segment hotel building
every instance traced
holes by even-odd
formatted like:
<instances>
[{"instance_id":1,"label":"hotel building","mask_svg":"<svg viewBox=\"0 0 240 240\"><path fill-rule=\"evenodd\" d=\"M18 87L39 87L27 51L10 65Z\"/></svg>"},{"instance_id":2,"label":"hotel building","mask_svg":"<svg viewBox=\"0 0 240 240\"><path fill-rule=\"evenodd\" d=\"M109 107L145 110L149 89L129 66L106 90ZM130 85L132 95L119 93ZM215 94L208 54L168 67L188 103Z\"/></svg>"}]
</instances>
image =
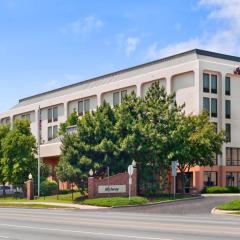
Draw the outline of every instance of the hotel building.
<instances>
[{"instance_id":1,"label":"hotel building","mask_svg":"<svg viewBox=\"0 0 240 240\"><path fill-rule=\"evenodd\" d=\"M0 124L10 124L17 118L25 118L30 120L32 132L40 143L40 156L42 160L52 166L52 172L53 178L55 173L54 169L58 162L61 153L60 148L61 143L57 137L57 134L60 123L65 122L71 113L76 110L80 116L89 111L93 110L105 100L112 105L120 104L123 96L133 91L139 96L143 97L148 89L154 81L160 81L161 85L165 87L168 93L176 92L176 100L178 104L186 104L185 110L187 114L199 114L204 108L209 112L210 120L215 123L218 131L222 129L226 130L228 142L223 145L222 154L216 157L214 167L194 167L188 175L189 181L189 188L195 188L200 191L205 185L218 185L223 186L227 185L240 187L240 71L238 67L240 66L240 57L231 56L197 49L186 52L105 75L84 81L68 86L19 100L18 104L7 112L0 114Z\"/></svg>"}]
</instances>

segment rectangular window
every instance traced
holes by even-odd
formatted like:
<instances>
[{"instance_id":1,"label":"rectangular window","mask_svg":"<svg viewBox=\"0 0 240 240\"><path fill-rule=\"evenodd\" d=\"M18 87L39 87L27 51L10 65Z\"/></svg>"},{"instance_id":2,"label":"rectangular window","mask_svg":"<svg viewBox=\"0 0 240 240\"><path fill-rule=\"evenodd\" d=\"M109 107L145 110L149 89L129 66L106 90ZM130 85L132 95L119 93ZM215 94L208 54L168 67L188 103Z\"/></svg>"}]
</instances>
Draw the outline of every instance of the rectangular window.
<instances>
[{"instance_id":1,"label":"rectangular window","mask_svg":"<svg viewBox=\"0 0 240 240\"><path fill-rule=\"evenodd\" d=\"M54 107L53 110L53 120L54 122L58 121L58 107Z\"/></svg>"},{"instance_id":2,"label":"rectangular window","mask_svg":"<svg viewBox=\"0 0 240 240\"><path fill-rule=\"evenodd\" d=\"M48 141L51 141L53 138L53 134L52 127L48 127Z\"/></svg>"},{"instance_id":3,"label":"rectangular window","mask_svg":"<svg viewBox=\"0 0 240 240\"><path fill-rule=\"evenodd\" d=\"M227 142L231 142L231 124L227 123L225 127L226 129L226 138Z\"/></svg>"},{"instance_id":4,"label":"rectangular window","mask_svg":"<svg viewBox=\"0 0 240 240\"><path fill-rule=\"evenodd\" d=\"M119 100L119 92L115 92L114 94L113 92L113 106L119 105L120 101Z\"/></svg>"},{"instance_id":5,"label":"rectangular window","mask_svg":"<svg viewBox=\"0 0 240 240\"><path fill-rule=\"evenodd\" d=\"M217 75L211 75L211 93L217 93Z\"/></svg>"},{"instance_id":6,"label":"rectangular window","mask_svg":"<svg viewBox=\"0 0 240 240\"><path fill-rule=\"evenodd\" d=\"M227 147L226 150L226 165L229 166L240 166L240 148L235 148Z\"/></svg>"},{"instance_id":7,"label":"rectangular window","mask_svg":"<svg viewBox=\"0 0 240 240\"><path fill-rule=\"evenodd\" d=\"M225 103L225 117L228 119L232 118L231 117L231 101L230 100L226 100Z\"/></svg>"},{"instance_id":8,"label":"rectangular window","mask_svg":"<svg viewBox=\"0 0 240 240\"><path fill-rule=\"evenodd\" d=\"M78 114L79 116L83 116L84 112L83 105L83 101L79 101L78 104Z\"/></svg>"},{"instance_id":9,"label":"rectangular window","mask_svg":"<svg viewBox=\"0 0 240 240\"><path fill-rule=\"evenodd\" d=\"M127 90L123 90L125 91L121 91L121 102L122 102L127 94Z\"/></svg>"},{"instance_id":10,"label":"rectangular window","mask_svg":"<svg viewBox=\"0 0 240 240\"><path fill-rule=\"evenodd\" d=\"M209 77L210 79L209 74L204 73L203 76L203 92L209 92L209 86L210 82L209 79Z\"/></svg>"},{"instance_id":11,"label":"rectangular window","mask_svg":"<svg viewBox=\"0 0 240 240\"><path fill-rule=\"evenodd\" d=\"M218 123L216 122L212 122L212 124L213 124L215 128L215 131L217 134L218 130Z\"/></svg>"},{"instance_id":12,"label":"rectangular window","mask_svg":"<svg viewBox=\"0 0 240 240\"><path fill-rule=\"evenodd\" d=\"M51 123L53 119L53 113L52 108L49 108L48 111L48 123Z\"/></svg>"},{"instance_id":13,"label":"rectangular window","mask_svg":"<svg viewBox=\"0 0 240 240\"><path fill-rule=\"evenodd\" d=\"M58 126L56 125L54 126L53 127L53 139L57 138L58 134Z\"/></svg>"},{"instance_id":14,"label":"rectangular window","mask_svg":"<svg viewBox=\"0 0 240 240\"><path fill-rule=\"evenodd\" d=\"M211 101L211 117L217 117L217 99L216 98L212 98Z\"/></svg>"},{"instance_id":15,"label":"rectangular window","mask_svg":"<svg viewBox=\"0 0 240 240\"><path fill-rule=\"evenodd\" d=\"M87 100L82 100L78 102L78 114L79 116L83 116L85 113L90 111L90 99L85 99Z\"/></svg>"},{"instance_id":16,"label":"rectangular window","mask_svg":"<svg viewBox=\"0 0 240 240\"><path fill-rule=\"evenodd\" d=\"M204 186L217 186L217 172L213 172L207 171L209 172L204 172Z\"/></svg>"},{"instance_id":17,"label":"rectangular window","mask_svg":"<svg viewBox=\"0 0 240 240\"><path fill-rule=\"evenodd\" d=\"M210 111L210 105L209 98L204 97L203 100L203 110L209 113Z\"/></svg>"},{"instance_id":18,"label":"rectangular window","mask_svg":"<svg viewBox=\"0 0 240 240\"><path fill-rule=\"evenodd\" d=\"M84 99L84 113L91 111L90 110L90 99L86 99L85 101Z\"/></svg>"},{"instance_id":19,"label":"rectangular window","mask_svg":"<svg viewBox=\"0 0 240 240\"><path fill-rule=\"evenodd\" d=\"M238 187L239 189L240 185L240 172L226 172L226 185L229 186L234 187Z\"/></svg>"},{"instance_id":20,"label":"rectangular window","mask_svg":"<svg viewBox=\"0 0 240 240\"><path fill-rule=\"evenodd\" d=\"M231 88L230 77L225 77L225 94L230 96L231 94Z\"/></svg>"},{"instance_id":21,"label":"rectangular window","mask_svg":"<svg viewBox=\"0 0 240 240\"><path fill-rule=\"evenodd\" d=\"M56 125L54 126L52 126L48 127L48 141L50 141L56 138L57 138L58 134L58 126Z\"/></svg>"},{"instance_id":22,"label":"rectangular window","mask_svg":"<svg viewBox=\"0 0 240 240\"><path fill-rule=\"evenodd\" d=\"M29 121L30 122L31 122L30 118L30 114L25 114L21 115L21 118Z\"/></svg>"}]
</instances>

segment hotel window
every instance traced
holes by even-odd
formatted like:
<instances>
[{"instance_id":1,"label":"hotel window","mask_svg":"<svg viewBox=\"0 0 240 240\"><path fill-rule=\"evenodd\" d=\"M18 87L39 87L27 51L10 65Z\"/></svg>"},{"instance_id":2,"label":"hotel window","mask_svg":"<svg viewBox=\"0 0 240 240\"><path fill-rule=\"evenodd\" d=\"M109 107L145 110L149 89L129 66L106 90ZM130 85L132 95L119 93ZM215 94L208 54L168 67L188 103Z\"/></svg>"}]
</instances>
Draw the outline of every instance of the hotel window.
<instances>
[{"instance_id":1,"label":"hotel window","mask_svg":"<svg viewBox=\"0 0 240 240\"><path fill-rule=\"evenodd\" d=\"M28 120L30 123L31 121L31 119L30 114L24 114L20 116L22 117L20 118Z\"/></svg>"},{"instance_id":2,"label":"hotel window","mask_svg":"<svg viewBox=\"0 0 240 240\"><path fill-rule=\"evenodd\" d=\"M113 106L119 105L120 104L119 93L120 92L116 92L114 93L113 94Z\"/></svg>"},{"instance_id":3,"label":"hotel window","mask_svg":"<svg viewBox=\"0 0 240 240\"><path fill-rule=\"evenodd\" d=\"M226 172L226 185L229 186L234 187L238 187L239 189L240 185L240 172Z\"/></svg>"},{"instance_id":4,"label":"hotel window","mask_svg":"<svg viewBox=\"0 0 240 240\"><path fill-rule=\"evenodd\" d=\"M48 127L48 141L51 141L53 138L53 134L52 127Z\"/></svg>"},{"instance_id":5,"label":"hotel window","mask_svg":"<svg viewBox=\"0 0 240 240\"><path fill-rule=\"evenodd\" d=\"M225 94L230 96L231 94L231 88L230 77L225 77Z\"/></svg>"},{"instance_id":6,"label":"hotel window","mask_svg":"<svg viewBox=\"0 0 240 240\"><path fill-rule=\"evenodd\" d=\"M81 116L90 111L90 99L84 99L86 100L82 100L78 102L78 115Z\"/></svg>"},{"instance_id":7,"label":"hotel window","mask_svg":"<svg viewBox=\"0 0 240 240\"><path fill-rule=\"evenodd\" d=\"M204 73L203 76L203 92L209 92L209 87L210 83L209 78L210 78L209 74Z\"/></svg>"},{"instance_id":8,"label":"hotel window","mask_svg":"<svg viewBox=\"0 0 240 240\"><path fill-rule=\"evenodd\" d=\"M216 98L212 98L211 101L211 117L217 117L217 99Z\"/></svg>"},{"instance_id":9,"label":"hotel window","mask_svg":"<svg viewBox=\"0 0 240 240\"><path fill-rule=\"evenodd\" d=\"M56 125L54 126L52 126L48 127L48 141L50 141L56 138L57 138L58 134L58 126Z\"/></svg>"},{"instance_id":10,"label":"hotel window","mask_svg":"<svg viewBox=\"0 0 240 240\"><path fill-rule=\"evenodd\" d=\"M49 108L48 111L48 123L54 122L58 121L58 107L52 107L54 108Z\"/></svg>"},{"instance_id":11,"label":"hotel window","mask_svg":"<svg viewBox=\"0 0 240 240\"><path fill-rule=\"evenodd\" d=\"M231 142L231 124L227 123L225 126L226 134L226 138L227 142Z\"/></svg>"},{"instance_id":12,"label":"hotel window","mask_svg":"<svg viewBox=\"0 0 240 240\"><path fill-rule=\"evenodd\" d=\"M215 131L217 134L218 130L218 123L216 122L212 122L212 124L213 124L215 128Z\"/></svg>"},{"instance_id":13,"label":"hotel window","mask_svg":"<svg viewBox=\"0 0 240 240\"><path fill-rule=\"evenodd\" d=\"M54 122L58 121L58 107L54 107L53 110L53 120Z\"/></svg>"},{"instance_id":14,"label":"hotel window","mask_svg":"<svg viewBox=\"0 0 240 240\"><path fill-rule=\"evenodd\" d=\"M51 108L49 109L48 110L48 123L51 123L52 122L53 114L52 108Z\"/></svg>"},{"instance_id":15,"label":"hotel window","mask_svg":"<svg viewBox=\"0 0 240 240\"><path fill-rule=\"evenodd\" d=\"M209 171L208 172L204 172L204 184L205 188L207 186L217 186L217 172L213 172Z\"/></svg>"},{"instance_id":16,"label":"hotel window","mask_svg":"<svg viewBox=\"0 0 240 240\"><path fill-rule=\"evenodd\" d=\"M211 93L217 93L217 75L211 75Z\"/></svg>"},{"instance_id":17,"label":"hotel window","mask_svg":"<svg viewBox=\"0 0 240 240\"><path fill-rule=\"evenodd\" d=\"M209 113L210 111L210 103L209 98L204 97L203 100L203 107L204 111L205 111Z\"/></svg>"},{"instance_id":18,"label":"hotel window","mask_svg":"<svg viewBox=\"0 0 240 240\"><path fill-rule=\"evenodd\" d=\"M231 117L231 101L229 100L225 100L225 117L228 119L232 118Z\"/></svg>"},{"instance_id":19,"label":"hotel window","mask_svg":"<svg viewBox=\"0 0 240 240\"><path fill-rule=\"evenodd\" d=\"M8 117L9 118L5 118L1 120L1 124L4 125L9 125L10 123L10 118Z\"/></svg>"},{"instance_id":20,"label":"hotel window","mask_svg":"<svg viewBox=\"0 0 240 240\"><path fill-rule=\"evenodd\" d=\"M226 150L226 165L229 166L240 166L240 148L233 148L227 147Z\"/></svg>"},{"instance_id":21,"label":"hotel window","mask_svg":"<svg viewBox=\"0 0 240 240\"><path fill-rule=\"evenodd\" d=\"M127 94L127 90L123 90L125 91L121 91L121 101L122 103Z\"/></svg>"}]
</instances>

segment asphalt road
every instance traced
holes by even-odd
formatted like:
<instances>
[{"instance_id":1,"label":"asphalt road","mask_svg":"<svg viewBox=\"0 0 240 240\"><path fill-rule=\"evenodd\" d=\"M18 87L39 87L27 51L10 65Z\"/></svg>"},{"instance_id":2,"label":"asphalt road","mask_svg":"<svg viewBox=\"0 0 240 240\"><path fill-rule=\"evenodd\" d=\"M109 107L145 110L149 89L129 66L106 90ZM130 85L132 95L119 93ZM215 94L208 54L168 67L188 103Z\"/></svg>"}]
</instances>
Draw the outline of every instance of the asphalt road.
<instances>
[{"instance_id":1,"label":"asphalt road","mask_svg":"<svg viewBox=\"0 0 240 240\"><path fill-rule=\"evenodd\" d=\"M176 202L157 205L136 207L126 208L120 208L119 210L123 212L133 212L157 214L181 215L206 215L210 214L212 209L218 205L222 203L230 201L236 199L240 199L240 196L230 196L222 197L218 196L220 197L205 197L201 199L193 200L187 200Z\"/></svg>"},{"instance_id":2,"label":"asphalt road","mask_svg":"<svg viewBox=\"0 0 240 240\"><path fill-rule=\"evenodd\" d=\"M157 212L157 208L168 208L167 205L159 207L161 206L155 206L156 213L151 213L152 206L149 211L140 212L140 208L136 208L105 210L89 210L47 210L43 209L39 210L29 209L8 209L6 208L0 209L0 240L4 239L17 240L56 240L70 240L74 239L89 240L118 240L122 239L151 240L210 240L214 239L225 240L240 239L240 217L236 216L220 216L212 215L207 212L200 214L201 208L199 213L181 214L175 212L175 214L169 213L161 214ZM189 207L197 202L201 204L200 200L195 200L195 203L188 201Z\"/></svg>"}]
</instances>

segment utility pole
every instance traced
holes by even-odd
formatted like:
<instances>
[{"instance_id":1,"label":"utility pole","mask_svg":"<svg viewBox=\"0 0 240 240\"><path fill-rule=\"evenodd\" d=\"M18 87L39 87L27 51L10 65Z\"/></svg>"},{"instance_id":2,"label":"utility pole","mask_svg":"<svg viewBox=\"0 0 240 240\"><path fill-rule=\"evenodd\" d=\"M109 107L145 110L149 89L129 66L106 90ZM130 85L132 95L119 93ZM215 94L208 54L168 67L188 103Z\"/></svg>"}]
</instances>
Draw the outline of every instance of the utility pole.
<instances>
[{"instance_id":1,"label":"utility pole","mask_svg":"<svg viewBox=\"0 0 240 240\"><path fill-rule=\"evenodd\" d=\"M38 197L40 197L40 153L41 137L41 112L40 106L39 104L38 115Z\"/></svg>"}]
</instances>

